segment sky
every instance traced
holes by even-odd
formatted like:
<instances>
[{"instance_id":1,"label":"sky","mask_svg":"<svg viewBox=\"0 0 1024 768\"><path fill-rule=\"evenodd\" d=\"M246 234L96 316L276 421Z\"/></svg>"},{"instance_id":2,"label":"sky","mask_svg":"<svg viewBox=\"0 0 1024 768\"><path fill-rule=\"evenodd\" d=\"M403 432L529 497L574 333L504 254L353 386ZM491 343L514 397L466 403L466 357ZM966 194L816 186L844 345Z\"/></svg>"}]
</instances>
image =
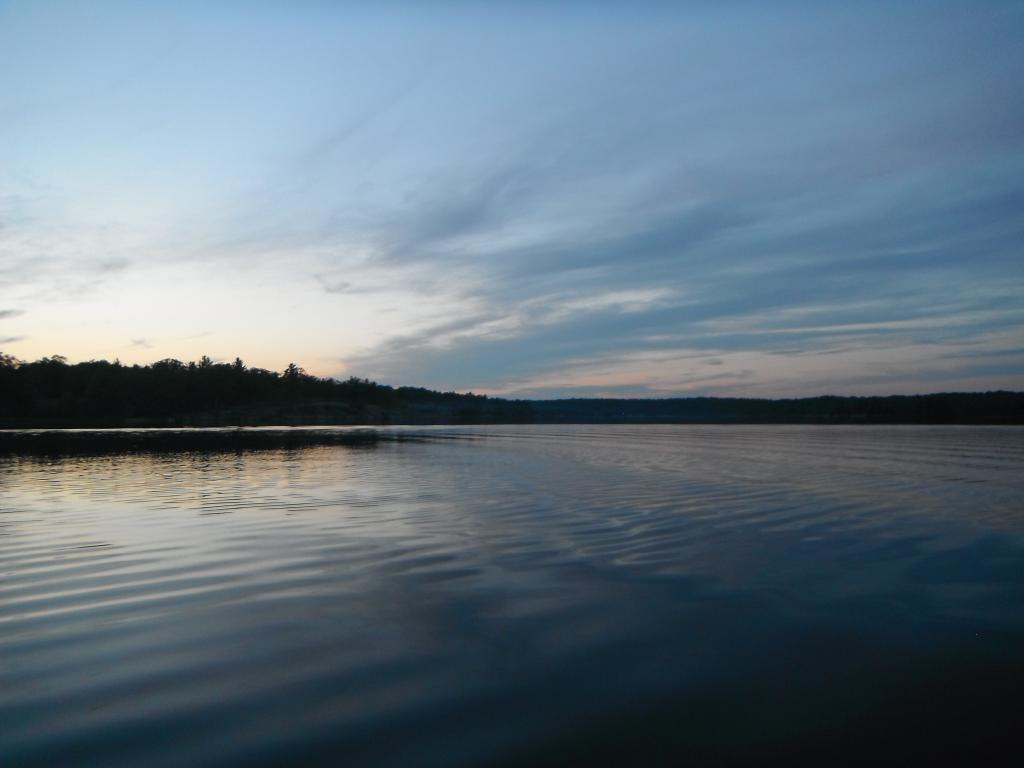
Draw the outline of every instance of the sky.
<instances>
[{"instance_id":1,"label":"sky","mask_svg":"<svg viewBox=\"0 0 1024 768\"><path fill-rule=\"evenodd\" d=\"M145 364L164 358L234 360L279 371L292 360L314 374L509 396L790 396L1024 389L1024 4L1011 2L464 3L194 2L0 2L0 351L26 360L50 355Z\"/></svg>"}]
</instances>

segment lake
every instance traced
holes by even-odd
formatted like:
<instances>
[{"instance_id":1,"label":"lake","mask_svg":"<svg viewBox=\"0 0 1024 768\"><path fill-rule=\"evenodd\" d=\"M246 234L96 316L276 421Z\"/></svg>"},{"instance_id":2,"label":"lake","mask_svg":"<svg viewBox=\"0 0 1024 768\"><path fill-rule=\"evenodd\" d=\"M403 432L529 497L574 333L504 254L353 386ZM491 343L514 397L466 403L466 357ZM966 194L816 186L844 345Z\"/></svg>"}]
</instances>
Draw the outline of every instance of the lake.
<instances>
[{"instance_id":1,"label":"lake","mask_svg":"<svg viewBox=\"0 0 1024 768\"><path fill-rule=\"evenodd\" d=\"M1004 427L631 426L382 428L380 442L257 450L149 451L0 456L0 765L125 766L279 764L371 765L826 764L842 759L911 764L940 760L971 762L1017 742L1024 681L1024 428Z\"/></svg>"}]
</instances>

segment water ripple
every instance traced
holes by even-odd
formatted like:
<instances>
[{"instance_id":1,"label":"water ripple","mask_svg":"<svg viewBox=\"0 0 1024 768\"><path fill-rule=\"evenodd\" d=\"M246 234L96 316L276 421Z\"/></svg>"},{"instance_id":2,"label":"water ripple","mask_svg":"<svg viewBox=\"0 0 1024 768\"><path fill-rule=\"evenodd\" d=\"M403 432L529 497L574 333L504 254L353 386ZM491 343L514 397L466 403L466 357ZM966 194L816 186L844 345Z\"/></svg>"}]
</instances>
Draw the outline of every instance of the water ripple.
<instances>
[{"instance_id":1,"label":"water ripple","mask_svg":"<svg viewBox=\"0 0 1024 768\"><path fill-rule=\"evenodd\" d=\"M467 764L601 747L609 752L644 736L632 718L645 712L649 724L706 711L709 689L769 731L769 710L751 709L757 697L773 697L802 729L827 702L854 710L888 691L894 701L927 677L963 669L992 690L1024 674L1024 430L1017 428L616 426L435 428L396 430L415 440L375 442L374 447L317 446L253 451L149 452L0 457L0 750L5 765L226 764L268 761ZM739 752L764 737L725 715L719 724ZM690 731L673 756L712 756L721 745ZM944 715L920 704L931 732ZM669 732L648 725L665 744L676 744ZM825 739L840 726L818 724Z\"/></svg>"}]
</instances>

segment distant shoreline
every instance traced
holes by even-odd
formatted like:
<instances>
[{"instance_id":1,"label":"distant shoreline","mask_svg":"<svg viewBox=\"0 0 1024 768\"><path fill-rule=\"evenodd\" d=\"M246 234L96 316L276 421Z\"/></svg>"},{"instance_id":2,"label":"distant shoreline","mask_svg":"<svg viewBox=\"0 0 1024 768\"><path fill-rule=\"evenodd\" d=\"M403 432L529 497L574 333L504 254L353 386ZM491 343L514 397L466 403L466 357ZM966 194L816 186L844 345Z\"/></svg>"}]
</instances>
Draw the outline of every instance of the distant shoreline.
<instances>
[{"instance_id":1,"label":"distant shoreline","mask_svg":"<svg viewBox=\"0 0 1024 768\"><path fill-rule=\"evenodd\" d=\"M826 396L792 399L714 398L513 400L404 388L394 389L371 385L386 390L387 398L351 396L267 401L156 415L132 415L96 414L88 401L59 413L19 412L12 407L0 408L0 429L174 429L262 427L268 428L417 426L531 424L670 424L945 425L1024 425L1024 392L950 393L922 395L857 397Z\"/></svg>"},{"instance_id":2,"label":"distant shoreline","mask_svg":"<svg viewBox=\"0 0 1024 768\"><path fill-rule=\"evenodd\" d=\"M70 364L60 356L29 362L0 355L0 428L16 429L289 426L349 426L511 424L832 424L1007 425L1024 424L1024 392L1006 391L879 396L827 396L781 399L699 397L653 398L576 398L552 400L507 399L469 393L439 392L419 387L394 387L354 377L341 381L309 375L292 363L282 373L249 367L239 358L232 363L215 363L207 357L188 363L169 358L143 367L99 360Z\"/></svg>"}]
</instances>

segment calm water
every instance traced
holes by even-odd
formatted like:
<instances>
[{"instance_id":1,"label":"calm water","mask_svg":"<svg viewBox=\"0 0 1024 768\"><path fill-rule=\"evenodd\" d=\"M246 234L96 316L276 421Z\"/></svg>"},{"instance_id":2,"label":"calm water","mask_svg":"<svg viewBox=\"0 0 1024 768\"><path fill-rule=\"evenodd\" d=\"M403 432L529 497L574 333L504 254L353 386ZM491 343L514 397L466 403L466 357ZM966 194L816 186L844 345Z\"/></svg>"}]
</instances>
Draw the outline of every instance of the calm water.
<instances>
[{"instance_id":1,"label":"calm water","mask_svg":"<svg viewBox=\"0 0 1024 768\"><path fill-rule=\"evenodd\" d=\"M571 764L826 762L840 756L875 760L976 759L985 751L1016 743L1024 688L1024 430L1016 428L617 426L420 429L427 441L253 452L134 454L54 458L0 456L0 764L149 766L303 762L356 765Z\"/></svg>"}]
</instances>

